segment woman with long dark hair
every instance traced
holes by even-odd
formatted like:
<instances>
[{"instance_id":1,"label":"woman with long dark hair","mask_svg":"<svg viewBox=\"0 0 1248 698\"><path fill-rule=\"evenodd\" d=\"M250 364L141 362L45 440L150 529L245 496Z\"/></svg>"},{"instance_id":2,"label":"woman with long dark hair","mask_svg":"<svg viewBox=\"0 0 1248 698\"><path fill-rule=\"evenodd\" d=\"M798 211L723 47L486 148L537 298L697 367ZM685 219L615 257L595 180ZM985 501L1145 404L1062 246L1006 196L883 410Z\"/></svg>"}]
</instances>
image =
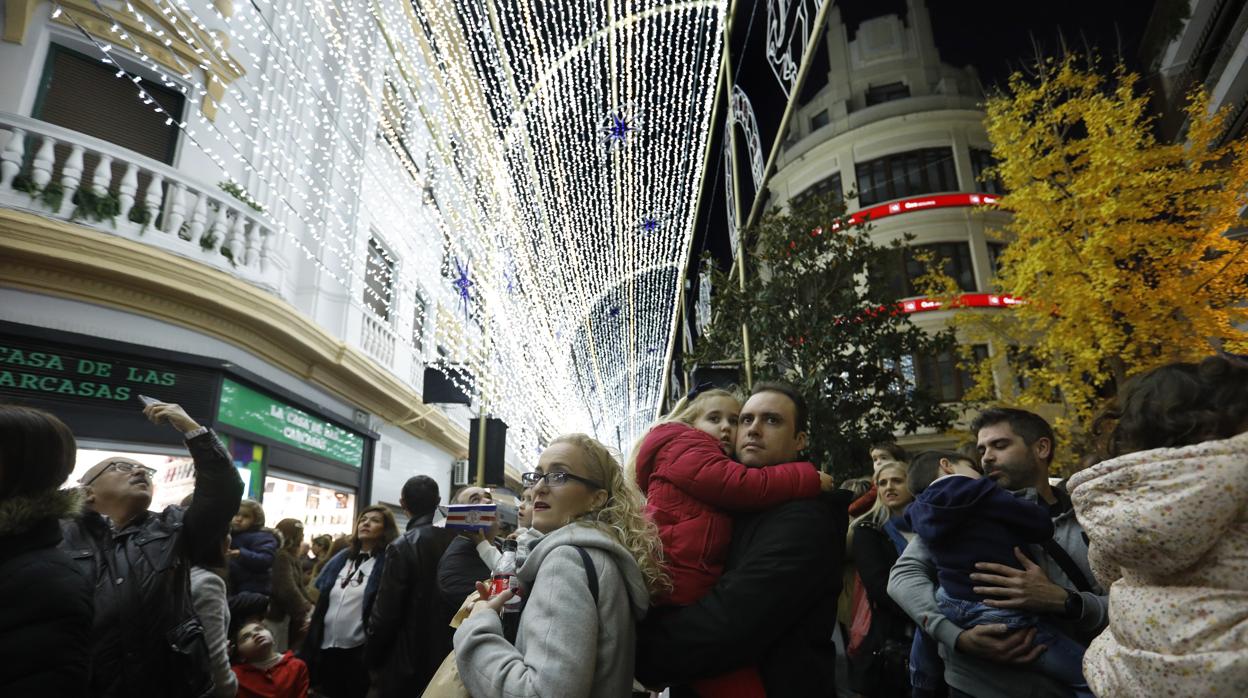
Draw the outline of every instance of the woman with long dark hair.
<instances>
[{"instance_id":1,"label":"woman with long dark hair","mask_svg":"<svg viewBox=\"0 0 1248 698\"><path fill-rule=\"evenodd\" d=\"M316 581L319 597L300 656L310 667L313 687L329 698L362 698L367 694L370 682L363 655L367 623L384 568L386 548L399 534L394 514L385 505L372 505L363 510L357 520L350 546L336 555L327 563Z\"/></svg>"}]
</instances>

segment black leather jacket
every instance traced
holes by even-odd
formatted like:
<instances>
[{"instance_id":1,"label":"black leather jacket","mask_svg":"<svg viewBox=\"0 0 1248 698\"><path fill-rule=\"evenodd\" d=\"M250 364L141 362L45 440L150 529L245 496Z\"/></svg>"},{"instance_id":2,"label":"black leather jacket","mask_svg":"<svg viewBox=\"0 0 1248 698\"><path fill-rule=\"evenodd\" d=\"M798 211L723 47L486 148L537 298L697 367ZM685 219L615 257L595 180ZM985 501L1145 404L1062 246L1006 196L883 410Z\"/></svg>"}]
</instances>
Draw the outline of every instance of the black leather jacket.
<instances>
[{"instance_id":1,"label":"black leather jacket","mask_svg":"<svg viewBox=\"0 0 1248 698\"><path fill-rule=\"evenodd\" d=\"M371 612L366 653L369 664L378 671L380 695L384 698L409 695L427 684L446 655L441 639L449 618L440 618L437 584L438 564L453 535L432 526L433 514L410 520L406 533L389 545L380 586Z\"/></svg>"},{"instance_id":2,"label":"black leather jacket","mask_svg":"<svg viewBox=\"0 0 1248 698\"><path fill-rule=\"evenodd\" d=\"M206 667L199 668L201 647L206 652L191 600L189 574L193 551L219 546L240 503L242 483L221 442L211 431L186 442L197 469L193 501L189 507L171 506L159 513L145 512L121 530L115 530L110 520L92 511L62 522L63 548L94 584L95 614L91 637L90 695L99 697L203 695Z\"/></svg>"}]
</instances>

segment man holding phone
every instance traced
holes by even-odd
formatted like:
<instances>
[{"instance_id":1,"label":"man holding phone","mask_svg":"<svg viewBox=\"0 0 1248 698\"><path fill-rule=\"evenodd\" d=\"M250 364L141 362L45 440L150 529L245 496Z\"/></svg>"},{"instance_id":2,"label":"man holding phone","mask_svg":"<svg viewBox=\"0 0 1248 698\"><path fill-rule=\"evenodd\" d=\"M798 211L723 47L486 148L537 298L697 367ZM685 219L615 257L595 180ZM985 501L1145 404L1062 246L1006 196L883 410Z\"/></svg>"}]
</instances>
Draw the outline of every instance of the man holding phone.
<instances>
[{"instance_id":1,"label":"man holding phone","mask_svg":"<svg viewBox=\"0 0 1248 698\"><path fill-rule=\"evenodd\" d=\"M150 512L153 470L131 459L111 456L92 467L79 481L87 504L82 516L62 521L63 542L61 546L94 583L96 611L91 636L90 695L109 698L124 696L201 696L212 684L203 629L195 615L190 596L189 568L196 552L220 546L241 498L243 485L222 443L210 429L201 426L179 406L146 398L143 414L155 424L167 424L182 433L197 470L191 505L171 506L158 513Z\"/></svg>"}]
</instances>

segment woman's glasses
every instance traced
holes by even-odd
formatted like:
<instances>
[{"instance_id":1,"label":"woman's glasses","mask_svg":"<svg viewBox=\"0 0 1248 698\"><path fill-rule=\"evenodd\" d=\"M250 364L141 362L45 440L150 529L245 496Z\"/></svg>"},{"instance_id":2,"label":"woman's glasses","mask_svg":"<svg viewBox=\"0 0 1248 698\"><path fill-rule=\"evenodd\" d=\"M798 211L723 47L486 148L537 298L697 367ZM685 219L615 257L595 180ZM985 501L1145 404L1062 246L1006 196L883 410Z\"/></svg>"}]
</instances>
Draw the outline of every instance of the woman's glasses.
<instances>
[{"instance_id":1,"label":"woman's glasses","mask_svg":"<svg viewBox=\"0 0 1248 698\"><path fill-rule=\"evenodd\" d=\"M568 480L573 480L599 490L605 488L597 482L562 471L554 471L543 474L532 472L522 474L521 481L526 488L536 488L544 479L549 487L559 487L566 484Z\"/></svg>"}]
</instances>

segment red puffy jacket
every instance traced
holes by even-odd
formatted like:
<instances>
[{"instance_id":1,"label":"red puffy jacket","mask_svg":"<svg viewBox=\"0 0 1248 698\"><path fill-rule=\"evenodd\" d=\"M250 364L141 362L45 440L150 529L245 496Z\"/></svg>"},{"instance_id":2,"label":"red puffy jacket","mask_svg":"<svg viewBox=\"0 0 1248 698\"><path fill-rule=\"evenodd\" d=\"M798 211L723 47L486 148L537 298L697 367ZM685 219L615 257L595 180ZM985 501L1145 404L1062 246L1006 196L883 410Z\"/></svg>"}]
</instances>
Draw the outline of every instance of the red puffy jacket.
<instances>
[{"instance_id":1,"label":"red puffy jacket","mask_svg":"<svg viewBox=\"0 0 1248 698\"><path fill-rule=\"evenodd\" d=\"M760 468L747 467L724 455L717 439L681 422L668 422L652 428L639 447L636 462L637 485L647 494L647 512L657 525L664 548L665 561L673 582L673 592L655 601L661 605L690 605L706 594L722 574L732 531L732 520L728 512L760 511L794 499L817 497L821 489L818 470L809 462L790 463Z\"/></svg>"}]
</instances>

